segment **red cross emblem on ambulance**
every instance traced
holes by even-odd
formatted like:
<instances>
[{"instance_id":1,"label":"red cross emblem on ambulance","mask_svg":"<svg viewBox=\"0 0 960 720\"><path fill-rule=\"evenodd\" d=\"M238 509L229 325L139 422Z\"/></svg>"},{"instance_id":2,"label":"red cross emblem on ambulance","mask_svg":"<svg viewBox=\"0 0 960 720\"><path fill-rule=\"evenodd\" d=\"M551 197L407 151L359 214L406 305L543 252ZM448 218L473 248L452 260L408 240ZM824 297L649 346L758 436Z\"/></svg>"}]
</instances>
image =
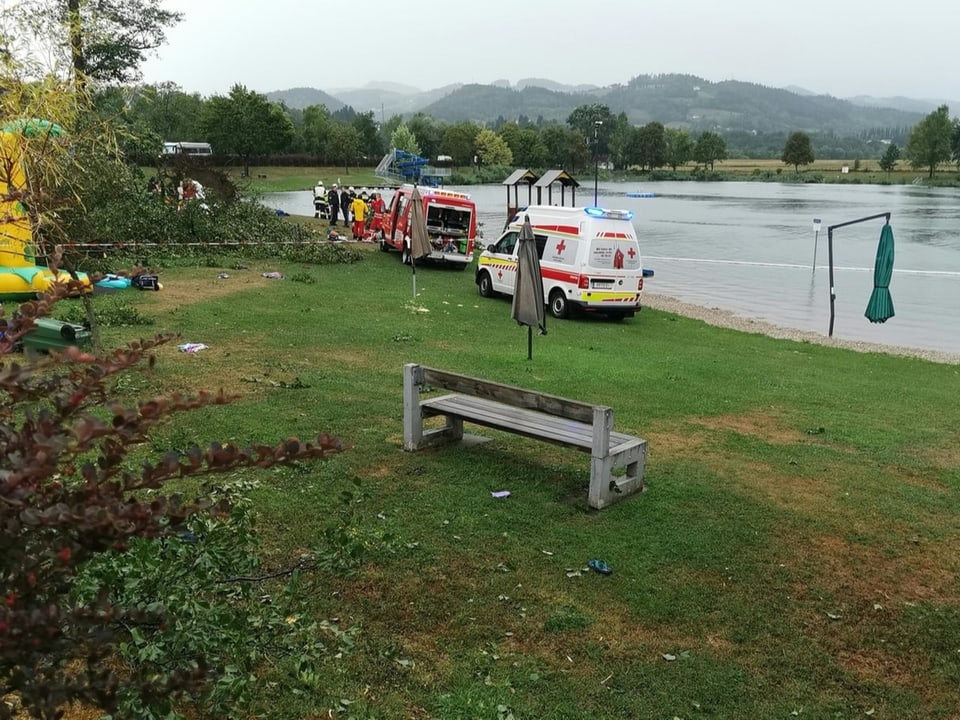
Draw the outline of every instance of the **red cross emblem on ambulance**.
<instances>
[{"instance_id":1,"label":"red cross emblem on ambulance","mask_svg":"<svg viewBox=\"0 0 960 720\"><path fill-rule=\"evenodd\" d=\"M562 238L561 241L556 245L556 249L558 254L562 254L566 248L565 242Z\"/></svg>"}]
</instances>

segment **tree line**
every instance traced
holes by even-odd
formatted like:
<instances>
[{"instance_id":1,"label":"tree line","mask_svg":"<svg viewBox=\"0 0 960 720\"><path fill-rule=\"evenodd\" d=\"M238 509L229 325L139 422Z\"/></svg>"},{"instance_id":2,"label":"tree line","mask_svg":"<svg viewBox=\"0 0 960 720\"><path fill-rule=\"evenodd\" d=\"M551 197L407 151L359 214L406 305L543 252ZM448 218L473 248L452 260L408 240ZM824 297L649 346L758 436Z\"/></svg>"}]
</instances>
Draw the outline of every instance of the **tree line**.
<instances>
[{"instance_id":1,"label":"tree line","mask_svg":"<svg viewBox=\"0 0 960 720\"><path fill-rule=\"evenodd\" d=\"M169 83L152 86L108 86L95 95L102 112L121 118L129 127L127 151L141 162L151 162L164 140L196 140L210 142L218 156L235 156L244 166L270 158L295 164L341 165L345 168L376 165L385 153L395 148L433 159L447 155L455 166L488 165L538 168L563 167L575 173L599 162L612 169L675 170L691 163L708 170L727 157L778 158L797 169L819 159L877 159L890 168L902 155L913 167L926 168L932 177L938 166L959 161L960 125L943 106L912 128L889 128L891 139L864 132L857 138L840 138L836 135L798 131L789 134L706 131L695 134L654 121L637 127L628 120L626 113L613 114L605 103L584 104L574 109L563 123L499 118L489 126L474 121L446 122L420 112L406 118L398 114L378 123L372 111L358 112L347 106L332 112L322 104L293 110L237 83L227 94L204 98Z\"/></svg>"}]
</instances>

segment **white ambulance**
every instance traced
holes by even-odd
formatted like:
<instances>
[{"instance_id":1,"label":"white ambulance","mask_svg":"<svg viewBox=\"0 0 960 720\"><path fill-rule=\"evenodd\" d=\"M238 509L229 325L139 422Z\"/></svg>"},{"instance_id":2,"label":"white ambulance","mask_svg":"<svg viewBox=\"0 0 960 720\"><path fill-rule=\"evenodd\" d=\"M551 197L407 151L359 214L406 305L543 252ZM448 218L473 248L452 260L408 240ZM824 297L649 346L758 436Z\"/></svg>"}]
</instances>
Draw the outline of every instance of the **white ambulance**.
<instances>
[{"instance_id":1,"label":"white ambulance","mask_svg":"<svg viewBox=\"0 0 960 720\"><path fill-rule=\"evenodd\" d=\"M544 294L549 310L554 317L565 318L575 309L602 314L615 319L631 317L640 309L643 278L640 251L633 224L631 211L586 207L531 206L521 210L512 218L501 237L480 254L475 279L482 297L492 297L498 293L513 295L516 278L518 239L525 216L529 216L534 232L540 260Z\"/></svg>"}]
</instances>

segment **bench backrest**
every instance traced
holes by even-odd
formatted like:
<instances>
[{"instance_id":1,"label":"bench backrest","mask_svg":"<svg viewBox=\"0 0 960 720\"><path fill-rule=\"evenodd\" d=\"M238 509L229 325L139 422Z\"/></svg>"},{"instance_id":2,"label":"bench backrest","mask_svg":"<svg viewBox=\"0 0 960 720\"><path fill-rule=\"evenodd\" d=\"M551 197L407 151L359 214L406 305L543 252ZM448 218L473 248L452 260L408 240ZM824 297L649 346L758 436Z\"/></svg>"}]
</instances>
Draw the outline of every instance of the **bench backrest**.
<instances>
[{"instance_id":1,"label":"bench backrest","mask_svg":"<svg viewBox=\"0 0 960 720\"><path fill-rule=\"evenodd\" d=\"M443 370L408 363L407 368L412 369L414 382L418 385L426 384L432 387L438 387L467 395L498 401L516 407L529 409L589 424L593 423L595 409L609 409L603 406L596 406L565 398L484 380Z\"/></svg>"}]
</instances>

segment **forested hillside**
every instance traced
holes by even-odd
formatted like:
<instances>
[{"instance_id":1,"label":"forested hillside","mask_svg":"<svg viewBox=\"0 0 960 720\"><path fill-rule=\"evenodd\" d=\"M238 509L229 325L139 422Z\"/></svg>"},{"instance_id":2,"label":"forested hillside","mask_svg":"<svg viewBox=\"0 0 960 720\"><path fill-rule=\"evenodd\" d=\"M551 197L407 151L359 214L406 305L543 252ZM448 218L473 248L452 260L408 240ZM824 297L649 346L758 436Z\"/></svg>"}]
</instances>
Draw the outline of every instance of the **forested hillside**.
<instances>
[{"instance_id":1,"label":"forested hillside","mask_svg":"<svg viewBox=\"0 0 960 720\"><path fill-rule=\"evenodd\" d=\"M625 84L610 86L583 93L556 92L529 85L520 90L482 85L466 85L420 110L439 120L457 122L470 119L484 124L524 116L532 120L565 121L574 108L587 103L603 102L615 115L623 111L632 123L640 125L655 121L694 132L711 129L765 133L797 130L853 135L878 127L908 128L924 115L887 108L866 107L825 95L803 96L785 90L737 81L714 83L689 75L640 75Z\"/></svg>"}]
</instances>

